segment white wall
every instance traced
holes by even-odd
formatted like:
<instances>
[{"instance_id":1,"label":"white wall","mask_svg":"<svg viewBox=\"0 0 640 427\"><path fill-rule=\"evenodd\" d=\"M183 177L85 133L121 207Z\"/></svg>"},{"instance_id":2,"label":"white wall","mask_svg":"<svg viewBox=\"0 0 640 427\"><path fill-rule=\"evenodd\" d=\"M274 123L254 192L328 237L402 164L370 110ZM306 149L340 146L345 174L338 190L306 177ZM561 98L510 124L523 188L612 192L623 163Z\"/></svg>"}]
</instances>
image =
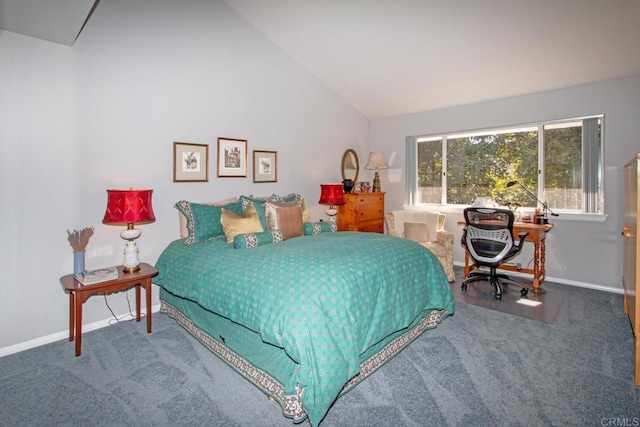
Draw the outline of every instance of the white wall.
<instances>
[{"instance_id":1,"label":"white wall","mask_svg":"<svg viewBox=\"0 0 640 427\"><path fill-rule=\"evenodd\" d=\"M505 125L601 114L605 114L604 192L606 217L601 221L576 220L568 215L552 218L555 228L548 234L546 266L548 278L559 282L617 291L621 290L621 241L620 233L622 217L622 166L640 151L640 76L594 84L440 110L373 121L371 127L371 150L383 150L392 161L390 173L381 173L383 190L387 192L386 210L402 209L405 199L405 140L407 136L424 135L491 127ZM455 224L462 219L461 210L447 210L447 229L453 232L455 241L460 242L461 228ZM463 265L465 251L456 243L454 256L456 264ZM521 256L523 265L528 263L531 254L525 253Z\"/></svg>"},{"instance_id":2,"label":"white wall","mask_svg":"<svg viewBox=\"0 0 640 427\"><path fill-rule=\"evenodd\" d=\"M103 0L72 49L7 32L0 34L0 123L2 143L2 204L0 250L4 284L0 287L0 324L15 326L1 328L0 351L52 336L66 336L68 324L68 299L58 283L59 277L72 271L72 251L66 239L66 229L96 226L87 250L87 269L122 263L123 242L118 235L122 228L102 225L108 188L145 187L154 189L153 201L157 222L141 226L140 260L154 264L164 247L178 236L177 212L172 206L177 200L212 201L242 194L264 194L298 192L308 199L314 220L323 217L326 207L318 206L319 183L341 181L340 164L344 149L353 148L364 158L369 150L369 121L287 56L221 1ZM209 183L172 183L173 141L209 144L210 176ZM247 139L250 159L248 178L216 178L216 137ZM278 183L253 184L251 150L278 151ZM111 317L102 297L93 297L84 304L84 325ZM129 312L125 293L108 296L109 305L118 314ZM127 292L133 306L134 292Z\"/></svg>"},{"instance_id":3,"label":"white wall","mask_svg":"<svg viewBox=\"0 0 640 427\"><path fill-rule=\"evenodd\" d=\"M69 48L4 31L0 36L0 166L0 269L2 276L0 289L0 347L63 329L68 311L67 301L57 279L70 270L70 247L67 241L66 228L75 226L80 220L77 204L75 133L75 103L73 85L72 55Z\"/></svg>"}]
</instances>

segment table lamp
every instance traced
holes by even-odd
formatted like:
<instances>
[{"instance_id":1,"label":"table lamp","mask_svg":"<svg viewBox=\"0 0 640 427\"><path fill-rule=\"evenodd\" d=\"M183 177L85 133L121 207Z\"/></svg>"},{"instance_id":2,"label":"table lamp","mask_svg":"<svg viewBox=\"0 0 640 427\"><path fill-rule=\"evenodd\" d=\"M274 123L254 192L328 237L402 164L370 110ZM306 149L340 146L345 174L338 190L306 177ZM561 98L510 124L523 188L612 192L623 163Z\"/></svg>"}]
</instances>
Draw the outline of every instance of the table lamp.
<instances>
[{"instance_id":1,"label":"table lamp","mask_svg":"<svg viewBox=\"0 0 640 427\"><path fill-rule=\"evenodd\" d=\"M385 169L389 169L389 166L384 157L383 152L371 152L370 157L367 164L366 163L365 169L370 170L375 170L375 174L373 182L373 192L381 192L380 178L379 175L378 170Z\"/></svg>"},{"instance_id":2,"label":"table lamp","mask_svg":"<svg viewBox=\"0 0 640 427\"><path fill-rule=\"evenodd\" d=\"M329 205L329 209L327 209L326 214L328 215L331 222L335 222L335 217L337 214L337 210L334 205L341 205L346 203L344 198L343 187L343 183L327 183L325 184L321 184L321 194L319 204Z\"/></svg>"},{"instance_id":3,"label":"table lamp","mask_svg":"<svg viewBox=\"0 0 640 427\"><path fill-rule=\"evenodd\" d=\"M547 202L543 202L539 199L529 190L522 184L517 181L509 181L506 186L508 188L513 186L518 185L524 189L527 194L533 198L543 206L542 216L537 219L537 224L548 224L548 218L547 214L548 212L553 216L559 216L559 214L555 213L548 207Z\"/></svg>"},{"instance_id":4,"label":"table lamp","mask_svg":"<svg viewBox=\"0 0 640 427\"><path fill-rule=\"evenodd\" d=\"M152 196L153 190L147 189L133 189L131 188L127 190L121 189L115 189L107 190L108 198L106 212L104 216L103 223L109 225L125 225L128 227L120 233L120 237L127 241L124 252L124 258L123 271L127 273L138 271L139 267L138 250L135 241L142 234L139 229L134 228L134 224L146 224L155 222L155 218L152 207Z\"/></svg>"}]
</instances>

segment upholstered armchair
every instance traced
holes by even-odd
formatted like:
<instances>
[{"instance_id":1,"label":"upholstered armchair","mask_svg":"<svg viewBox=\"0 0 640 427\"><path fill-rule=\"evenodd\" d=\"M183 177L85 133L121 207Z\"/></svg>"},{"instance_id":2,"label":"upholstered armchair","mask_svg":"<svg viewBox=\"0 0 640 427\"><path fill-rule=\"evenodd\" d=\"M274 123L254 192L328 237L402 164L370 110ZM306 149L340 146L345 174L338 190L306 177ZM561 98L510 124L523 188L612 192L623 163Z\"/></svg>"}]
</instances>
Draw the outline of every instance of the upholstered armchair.
<instances>
[{"instance_id":1,"label":"upholstered armchair","mask_svg":"<svg viewBox=\"0 0 640 427\"><path fill-rule=\"evenodd\" d=\"M456 279L453 268L453 235L444 229L444 225L446 216L438 212L414 211L406 211L395 211L385 214L385 221L389 235L400 237L409 238L418 242L436 255L443 267L449 281L452 282Z\"/></svg>"}]
</instances>

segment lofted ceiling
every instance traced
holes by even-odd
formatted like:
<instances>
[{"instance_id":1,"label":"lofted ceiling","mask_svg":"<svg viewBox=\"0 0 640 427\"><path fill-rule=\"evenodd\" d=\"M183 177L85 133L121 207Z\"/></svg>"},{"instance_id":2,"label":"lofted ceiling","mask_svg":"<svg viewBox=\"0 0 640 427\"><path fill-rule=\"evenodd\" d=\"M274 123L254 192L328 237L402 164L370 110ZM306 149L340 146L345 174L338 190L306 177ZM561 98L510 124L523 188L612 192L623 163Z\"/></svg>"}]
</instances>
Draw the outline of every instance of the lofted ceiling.
<instances>
[{"instance_id":1,"label":"lofted ceiling","mask_svg":"<svg viewBox=\"0 0 640 427\"><path fill-rule=\"evenodd\" d=\"M72 46L94 8L101 0L0 0L0 29L69 46Z\"/></svg>"},{"instance_id":2,"label":"lofted ceiling","mask_svg":"<svg viewBox=\"0 0 640 427\"><path fill-rule=\"evenodd\" d=\"M374 119L437 109L578 85L640 74L640 0L338 0L224 0L234 9L275 44L368 118ZM10 31L71 46L99 0L0 0L0 28Z\"/></svg>"}]
</instances>

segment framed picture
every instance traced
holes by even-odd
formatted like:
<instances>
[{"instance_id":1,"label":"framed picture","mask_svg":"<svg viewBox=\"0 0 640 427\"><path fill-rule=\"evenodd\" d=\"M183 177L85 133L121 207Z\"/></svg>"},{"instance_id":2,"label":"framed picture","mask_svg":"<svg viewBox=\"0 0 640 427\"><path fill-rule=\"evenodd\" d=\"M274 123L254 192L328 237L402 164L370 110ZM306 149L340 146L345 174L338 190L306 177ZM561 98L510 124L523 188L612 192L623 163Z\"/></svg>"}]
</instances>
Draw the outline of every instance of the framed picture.
<instances>
[{"instance_id":1,"label":"framed picture","mask_svg":"<svg viewBox=\"0 0 640 427\"><path fill-rule=\"evenodd\" d=\"M272 182L277 182L277 151L259 151L253 150L253 183Z\"/></svg>"},{"instance_id":2,"label":"framed picture","mask_svg":"<svg viewBox=\"0 0 640 427\"><path fill-rule=\"evenodd\" d=\"M243 140L226 138L218 138L218 158L217 177L247 177L247 140Z\"/></svg>"},{"instance_id":3,"label":"framed picture","mask_svg":"<svg viewBox=\"0 0 640 427\"><path fill-rule=\"evenodd\" d=\"M178 142L174 142L173 163L173 182L208 182L208 150L209 146L205 144L199 144Z\"/></svg>"}]
</instances>

